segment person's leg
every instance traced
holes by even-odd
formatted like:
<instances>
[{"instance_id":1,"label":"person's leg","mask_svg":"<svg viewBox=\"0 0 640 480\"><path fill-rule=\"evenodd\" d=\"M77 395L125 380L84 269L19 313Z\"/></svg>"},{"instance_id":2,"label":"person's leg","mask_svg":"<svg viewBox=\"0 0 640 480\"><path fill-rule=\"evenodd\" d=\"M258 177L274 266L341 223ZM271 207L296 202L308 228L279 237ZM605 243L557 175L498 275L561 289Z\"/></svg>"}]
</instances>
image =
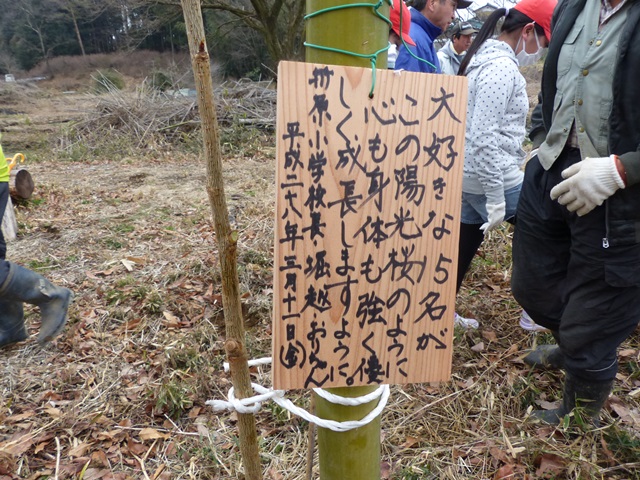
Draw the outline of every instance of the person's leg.
<instances>
[{"instance_id":1,"label":"person's leg","mask_svg":"<svg viewBox=\"0 0 640 480\"><path fill-rule=\"evenodd\" d=\"M39 307L41 316L41 328L37 340L42 344L48 342L62 330L67 318L67 311L73 295L69 289L56 286L40 275L16 264L3 261L1 263L9 265L9 273L0 285L0 301L11 302L28 303Z\"/></svg>"},{"instance_id":2,"label":"person's leg","mask_svg":"<svg viewBox=\"0 0 640 480\"><path fill-rule=\"evenodd\" d=\"M640 304L637 300L640 289L640 245L635 243L605 248L602 239L607 228L606 204L582 217L570 213L563 207L549 199L549 189L562 180L561 171L581 159L577 151L565 151L548 172L543 171L536 159L530 161L525 176L525 187L522 192L514 238L514 269L512 284L514 296L537 322L553 330L559 345L560 366L567 371L561 407L555 410L536 412L535 417L554 423L576 406L582 406L586 414L596 423L601 409L612 387L617 370L617 347L633 332L640 316Z\"/></svg>"},{"instance_id":3,"label":"person's leg","mask_svg":"<svg viewBox=\"0 0 640 480\"><path fill-rule=\"evenodd\" d=\"M528 162L518 205L512 248L513 268L511 282L513 296L536 323L550 329L557 340L560 322L564 308L564 290L569 260L570 238L570 230L566 222L567 217L557 203L551 202L549 191L557 182L559 168L552 171L544 171L536 156ZM523 359L529 365L537 369L558 369L564 366L564 357L558 345L540 345ZM564 152L558 162L567 161L570 152Z\"/></svg>"},{"instance_id":4,"label":"person's leg","mask_svg":"<svg viewBox=\"0 0 640 480\"><path fill-rule=\"evenodd\" d=\"M466 274L479 247L483 243L484 235L480 227L486 220L487 216L486 205L486 197L482 194L474 194L463 192L462 196L460 226L457 279L457 285L456 292L458 292Z\"/></svg>"},{"instance_id":5,"label":"person's leg","mask_svg":"<svg viewBox=\"0 0 640 480\"><path fill-rule=\"evenodd\" d=\"M617 370L617 350L621 343L633 333L640 317L640 306L637 300L640 291L640 244L620 247L599 248L594 244L602 240L596 232L599 228L593 228L594 232L590 242L575 241L576 247L570 266L567 281L569 294L560 324L559 335L559 350L561 354L562 367L567 373L563 390L562 405L557 409L536 412L533 416L548 423L557 423L575 407L580 407L583 413L593 424L598 425L600 412L612 389ZM600 207L585 217L575 217L578 223L594 221L593 225L602 226L605 214ZM579 226L580 238L588 240Z\"/></svg>"},{"instance_id":6,"label":"person's leg","mask_svg":"<svg viewBox=\"0 0 640 480\"><path fill-rule=\"evenodd\" d=\"M462 198L461 217L459 241L456 293L460 290L461 285L475 255L484 238L484 233L479 229L486 218L486 199L484 195L472 194L463 192ZM454 320L454 324L466 328L478 329L479 325L478 321L473 318L466 318L455 313Z\"/></svg>"},{"instance_id":7,"label":"person's leg","mask_svg":"<svg viewBox=\"0 0 640 480\"><path fill-rule=\"evenodd\" d=\"M9 186L8 182L0 182L0 224L2 223L8 202L9 196ZM5 240L4 235L0 227L0 260L6 259L6 244Z\"/></svg>"},{"instance_id":8,"label":"person's leg","mask_svg":"<svg viewBox=\"0 0 640 480\"><path fill-rule=\"evenodd\" d=\"M458 260L457 278L456 293L460 290L461 285L473 259L484 238L484 234L480 229L481 224L474 224L460 223L460 230Z\"/></svg>"},{"instance_id":9,"label":"person's leg","mask_svg":"<svg viewBox=\"0 0 640 480\"><path fill-rule=\"evenodd\" d=\"M555 166L548 172L543 169L536 156L527 163L523 185L518 205L512 248L512 256L513 266L511 282L513 296L536 323L554 331L558 330L564 308L565 296L565 281L568 269L571 240L567 220L569 213L563 206L566 214L559 208L559 204L551 201L549 193L561 177ZM556 162L567 161L570 152L564 152Z\"/></svg>"},{"instance_id":10,"label":"person's leg","mask_svg":"<svg viewBox=\"0 0 640 480\"><path fill-rule=\"evenodd\" d=\"M0 348L24 340L28 337L24 324L23 306L22 302L3 299L0 295ZM10 264L4 260L0 260L0 285L3 285L7 280L10 274Z\"/></svg>"}]
</instances>

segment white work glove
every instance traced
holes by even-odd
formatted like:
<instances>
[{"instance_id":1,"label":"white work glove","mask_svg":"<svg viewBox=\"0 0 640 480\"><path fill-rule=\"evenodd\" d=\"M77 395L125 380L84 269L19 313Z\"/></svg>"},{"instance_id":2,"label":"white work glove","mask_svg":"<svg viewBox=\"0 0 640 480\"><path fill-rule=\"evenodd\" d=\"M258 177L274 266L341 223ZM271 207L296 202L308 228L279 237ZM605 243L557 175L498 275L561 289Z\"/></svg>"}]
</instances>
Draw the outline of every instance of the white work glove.
<instances>
[{"instance_id":1,"label":"white work glove","mask_svg":"<svg viewBox=\"0 0 640 480\"><path fill-rule=\"evenodd\" d=\"M565 205L569 211L576 212L578 216L583 216L599 206L619 189L625 188L625 184L617 168L614 155L607 157L587 158L569 167L562 172L562 177L566 179L551 189L550 195L552 200L557 200L561 205Z\"/></svg>"},{"instance_id":2,"label":"white work glove","mask_svg":"<svg viewBox=\"0 0 640 480\"><path fill-rule=\"evenodd\" d=\"M480 228L485 235L489 231L499 226L504 220L505 215L506 211L506 202L502 202L498 204L494 204L488 203L486 206L488 215L488 219Z\"/></svg>"}]
</instances>

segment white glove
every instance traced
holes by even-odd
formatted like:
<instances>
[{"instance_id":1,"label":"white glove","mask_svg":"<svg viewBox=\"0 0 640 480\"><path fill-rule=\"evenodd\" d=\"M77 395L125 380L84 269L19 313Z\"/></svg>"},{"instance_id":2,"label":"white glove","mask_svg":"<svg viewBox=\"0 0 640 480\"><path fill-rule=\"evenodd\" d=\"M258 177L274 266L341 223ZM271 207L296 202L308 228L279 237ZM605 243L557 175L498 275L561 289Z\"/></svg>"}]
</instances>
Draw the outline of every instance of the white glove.
<instances>
[{"instance_id":1,"label":"white glove","mask_svg":"<svg viewBox=\"0 0 640 480\"><path fill-rule=\"evenodd\" d=\"M498 204L488 204L486 205L488 216L488 221L481 225L480 229L486 234L488 231L493 229L499 226L504 220L505 215L506 211L506 204L507 203L503 202Z\"/></svg>"},{"instance_id":2,"label":"white glove","mask_svg":"<svg viewBox=\"0 0 640 480\"><path fill-rule=\"evenodd\" d=\"M561 205L565 205L570 212L577 212L577 216L583 216L599 206L619 189L626 188L616 166L615 158L613 155L609 157L587 158L569 167L562 172L562 177L566 179L557 185L550 191L551 200L557 200Z\"/></svg>"}]
</instances>

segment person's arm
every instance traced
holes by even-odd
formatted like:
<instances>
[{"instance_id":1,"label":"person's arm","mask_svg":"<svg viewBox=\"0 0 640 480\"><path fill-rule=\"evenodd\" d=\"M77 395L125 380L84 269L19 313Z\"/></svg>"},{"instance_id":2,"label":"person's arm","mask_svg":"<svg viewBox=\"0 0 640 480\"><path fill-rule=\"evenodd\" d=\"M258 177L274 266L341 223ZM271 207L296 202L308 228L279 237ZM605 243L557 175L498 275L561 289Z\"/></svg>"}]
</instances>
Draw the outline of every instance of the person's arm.
<instances>
[{"instance_id":1,"label":"person's arm","mask_svg":"<svg viewBox=\"0 0 640 480\"><path fill-rule=\"evenodd\" d=\"M418 60L406 50L410 49L413 54L417 56L417 52L415 47L401 45L398 51L398 56L396 60L395 70L405 69L403 70L418 72L420 71Z\"/></svg>"},{"instance_id":2,"label":"person's arm","mask_svg":"<svg viewBox=\"0 0 640 480\"><path fill-rule=\"evenodd\" d=\"M619 160L618 169L624 177L626 187L627 186L631 186L640 183L640 151L633 151L618 156Z\"/></svg>"}]
</instances>

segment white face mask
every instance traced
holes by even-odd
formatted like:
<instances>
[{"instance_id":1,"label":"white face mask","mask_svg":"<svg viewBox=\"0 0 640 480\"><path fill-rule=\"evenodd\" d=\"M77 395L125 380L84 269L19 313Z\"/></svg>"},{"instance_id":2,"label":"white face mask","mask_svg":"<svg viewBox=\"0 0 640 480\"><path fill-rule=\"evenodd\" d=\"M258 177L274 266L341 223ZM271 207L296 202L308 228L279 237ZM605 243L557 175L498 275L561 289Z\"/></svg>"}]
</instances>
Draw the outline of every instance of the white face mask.
<instances>
[{"instance_id":1,"label":"white face mask","mask_svg":"<svg viewBox=\"0 0 640 480\"><path fill-rule=\"evenodd\" d=\"M538 36L534 28L533 32L535 37L537 47L537 51L532 54L526 52L526 45L523 45L521 50L516 54L516 59L518 60L519 66L526 66L534 64L542 57L545 51L545 48L541 47ZM522 37L520 37L516 50L519 48Z\"/></svg>"},{"instance_id":2,"label":"white face mask","mask_svg":"<svg viewBox=\"0 0 640 480\"><path fill-rule=\"evenodd\" d=\"M398 55L397 46L393 43L389 43L389 48L387 52L388 54L387 66L390 70L395 68L395 63Z\"/></svg>"}]
</instances>

